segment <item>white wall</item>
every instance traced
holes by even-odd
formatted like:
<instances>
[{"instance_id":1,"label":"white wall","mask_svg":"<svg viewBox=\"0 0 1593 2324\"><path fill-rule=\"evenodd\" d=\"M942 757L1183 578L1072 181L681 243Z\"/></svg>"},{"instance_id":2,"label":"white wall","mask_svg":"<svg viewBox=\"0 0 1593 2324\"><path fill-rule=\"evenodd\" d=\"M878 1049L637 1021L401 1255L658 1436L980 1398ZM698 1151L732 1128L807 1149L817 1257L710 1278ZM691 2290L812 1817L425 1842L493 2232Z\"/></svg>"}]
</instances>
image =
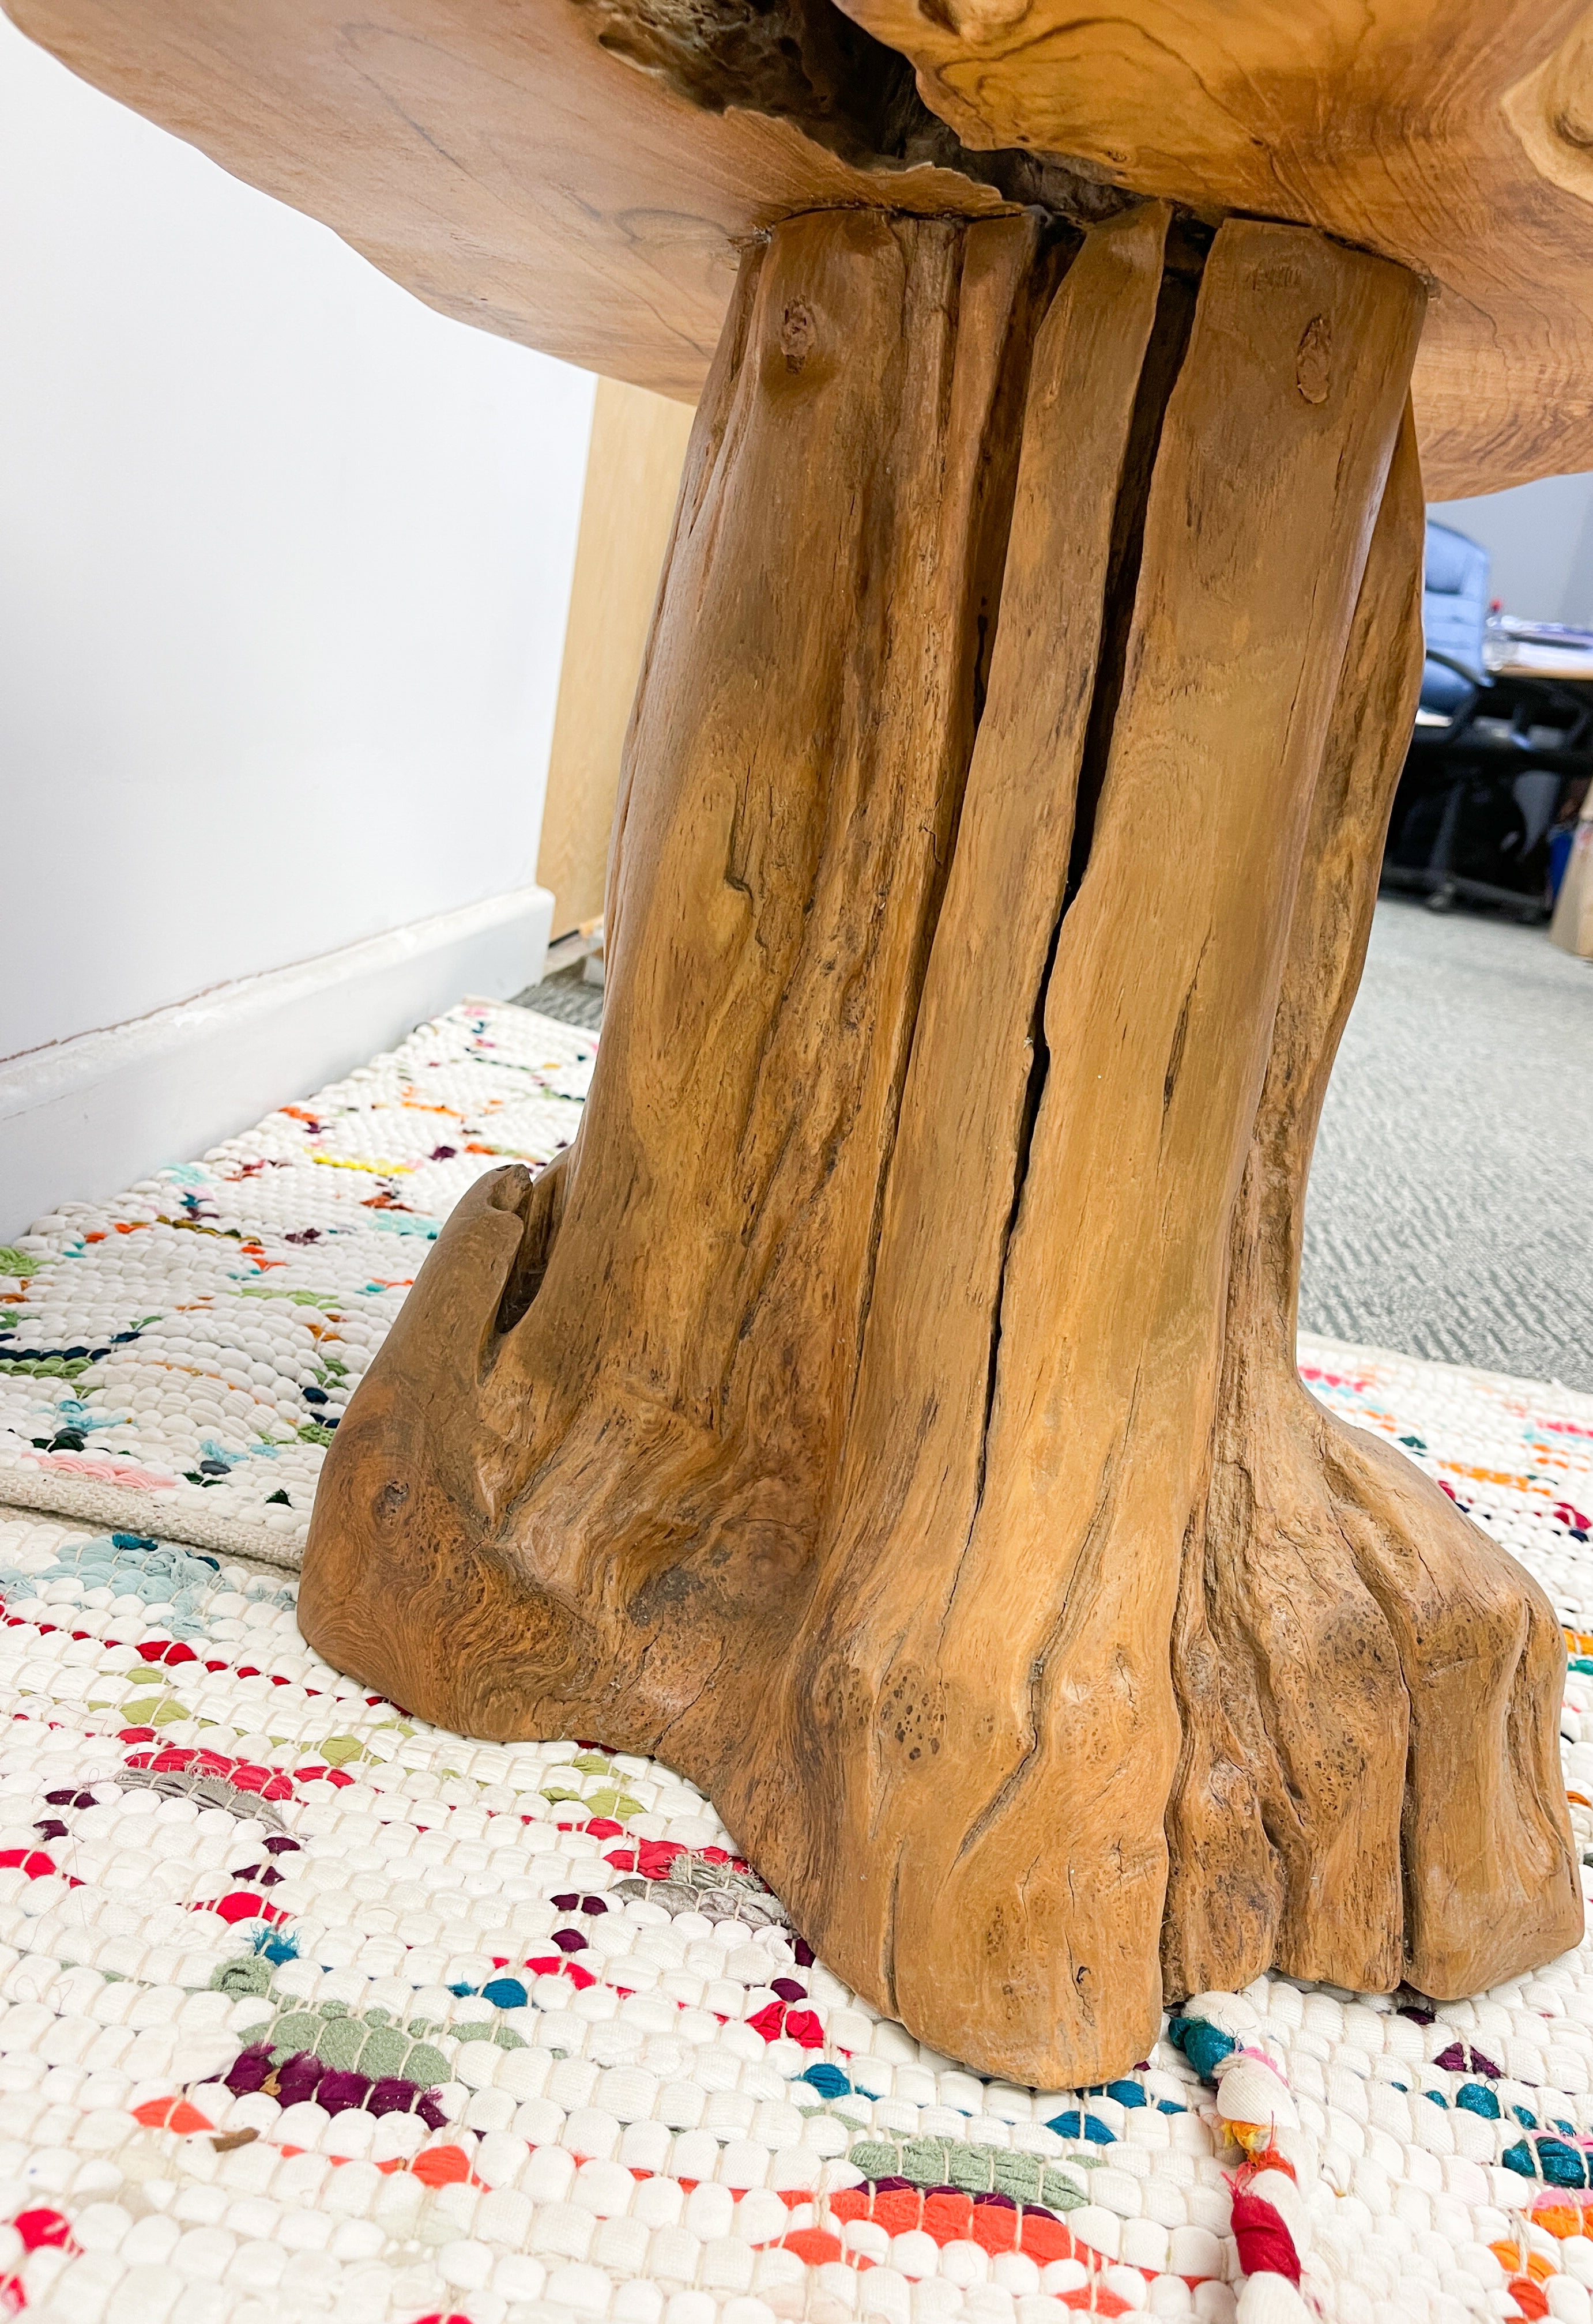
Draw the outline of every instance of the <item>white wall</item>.
<instances>
[{"instance_id":1,"label":"white wall","mask_svg":"<svg viewBox=\"0 0 1593 2324\"><path fill-rule=\"evenodd\" d=\"M199 154L78 81L0 17L0 807L7 874L0 997L0 1240L63 1199L99 1199L243 1128L268 1108L338 1074L467 991L506 996L539 973L551 902L533 875L595 385L590 376L440 318L316 225L228 178Z\"/></svg>"},{"instance_id":2,"label":"white wall","mask_svg":"<svg viewBox=\"0 0 1593 2324\"><path fill-rule=\"evenodd\" d=\"M1505 611L1525 618L1593 624L1593 475L1585 474L1543 479L1496 494L1432 504L1429 513L1489 549L1492 559L1491 592L1503 600Z\"/></svg>"},{"instance_id":3,"label":"white wall","mask_svg":"<svg viewBox=\"0 0 1593 2324\"><path fill-rule=\"evenodd\" d=\"M594 388L589 376L440 318L389 282L323 228L230 179L197 152L78 81L0 18L0 784L7 867L0 1059L532 882Z\"/></svg>"}]
</instances>

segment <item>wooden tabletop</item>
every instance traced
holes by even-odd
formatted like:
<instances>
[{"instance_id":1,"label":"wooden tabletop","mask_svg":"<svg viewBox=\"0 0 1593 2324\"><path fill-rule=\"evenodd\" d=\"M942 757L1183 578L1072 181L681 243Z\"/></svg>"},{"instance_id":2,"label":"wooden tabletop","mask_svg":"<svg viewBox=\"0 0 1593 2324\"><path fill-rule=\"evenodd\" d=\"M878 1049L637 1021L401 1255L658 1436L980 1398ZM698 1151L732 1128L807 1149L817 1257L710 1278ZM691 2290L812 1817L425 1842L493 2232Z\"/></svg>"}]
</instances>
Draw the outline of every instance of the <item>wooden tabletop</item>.
<instances>
[{"instance_id":1,"label":"wooden tabletop","mask_svg":"<svg viewBox=\"0 0 1593 2324\"><path fill-rule=\"evenodd\" d=\"M625 0L367 0L358 14L317 0L4 0L19 24L89 80L201 147L228 170L326 222L393 276L446 313L681 399L697 396L729 296L736 241L805 208L880 200L919 212L987 210L1046 191L1042 179L988 158L1062 157L1050 181L1168 197L1212 218L1234 211L1305 223L1404 263L1430 286L1430 306L1414 390L1428 493L1449 498L1593 466L1593 18L1572 0L1116 0L1109 12L1064 0L847 0L855 26L826 0L777 0L755 20L770 38L751 56L729 5L676 11Z\"/></svg>"}]
</instances>

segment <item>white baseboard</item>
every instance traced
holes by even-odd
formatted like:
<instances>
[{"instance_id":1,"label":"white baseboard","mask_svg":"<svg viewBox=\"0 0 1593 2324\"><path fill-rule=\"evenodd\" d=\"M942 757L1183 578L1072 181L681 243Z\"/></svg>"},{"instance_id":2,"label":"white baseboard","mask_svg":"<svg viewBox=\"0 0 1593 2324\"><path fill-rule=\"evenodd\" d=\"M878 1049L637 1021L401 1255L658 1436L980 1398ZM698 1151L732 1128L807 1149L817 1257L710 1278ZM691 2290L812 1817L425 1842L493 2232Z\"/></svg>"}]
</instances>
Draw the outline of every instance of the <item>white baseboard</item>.
<instances>
[{"instance_id":1,"label":"white baseboard","mask_svg":"<svg viewBox=\"0 0 1593 2324\"><path fill-rule=\"evenodd\" d=\"M134 1020L84 1033L0 1062L0 1240L20 1232L63 1202L106 1200L163 1165L198 1157L273 1109L339 1077L464 995L506 999L541 978L551 927L553 896L542 887L527 886L357 943L312 960L221 985Z\"/></svg>"}]
</instances>

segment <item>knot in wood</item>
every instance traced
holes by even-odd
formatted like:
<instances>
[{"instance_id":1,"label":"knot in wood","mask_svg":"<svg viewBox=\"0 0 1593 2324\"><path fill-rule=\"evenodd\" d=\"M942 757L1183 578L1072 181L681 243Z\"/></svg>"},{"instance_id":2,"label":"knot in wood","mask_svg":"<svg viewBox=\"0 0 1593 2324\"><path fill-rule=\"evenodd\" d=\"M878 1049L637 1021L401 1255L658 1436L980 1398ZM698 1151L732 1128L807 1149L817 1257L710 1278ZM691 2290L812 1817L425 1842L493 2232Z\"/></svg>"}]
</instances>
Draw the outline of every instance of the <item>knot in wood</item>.
<instances>
[{"instance_id":1,"label":"knot in wood","mask_svg":"<svg viewBox=\"0 0 1593 2324\"><path fill-rule=\"evenodd\" d=\"M962 5L953 6L945 0L918 0L919 13L930 23L937 24L973 47L993 46L1015 31L1029 14L1031 0L965 0Z\"/></svg>"},{"instance_id":2,"label":"knot in wood","mask_svg":"<svg viewBox=\"0 0 1593 2324\"><path fill-rule=\"evenodd\" d=\"M1316 315L1307 323L1300 339L1296 361L1296 383L1301 396L1311 405L1321 405L1329 395L1331 347L1330 326L1327 316Z\"/></svg>"},{"instance_id":3,"label":"knot in wood","mask_svg":"<svg viewBox=\"0 0 1593 2324\"><path fill-rule=\"evenodd\" d=\"M785 306L782 320L779 337L787 370L793 374L800 373L812 347L816 327L812 311L804 300L793 300Z\"/></svg>"}]
</instances>

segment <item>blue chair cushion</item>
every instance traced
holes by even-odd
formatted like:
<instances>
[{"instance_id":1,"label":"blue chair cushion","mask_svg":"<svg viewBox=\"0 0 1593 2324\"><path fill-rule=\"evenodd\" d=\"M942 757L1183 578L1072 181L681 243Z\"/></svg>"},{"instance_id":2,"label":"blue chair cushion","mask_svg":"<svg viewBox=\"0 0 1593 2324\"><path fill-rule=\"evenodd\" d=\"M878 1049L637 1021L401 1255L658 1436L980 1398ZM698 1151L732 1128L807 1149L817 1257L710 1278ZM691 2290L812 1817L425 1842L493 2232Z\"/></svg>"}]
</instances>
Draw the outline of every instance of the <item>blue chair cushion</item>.
<instances>
[{"instance_id":1,"label":"blue chair cushion","mask_svg":"<svg viewBox=\"0 0 1593 2324\"><path fill-rule=\"evenodd\" d=\"M1424 665L1420 700L1422 708L1448 718L1457 715L1473 690L1463 678L1442 664L1429 660Z\"/></svg>"},{"instance_id":2,"label":"blue chair cushion","mask_svg":"<svg viewBox=\"0 0 1593 2324\"><path fill-rule=\"evenodd\" d=\"M1490 558L1486 549L1451 529L1430 520L1427 524L1422 610L1426 642L1482 678L1484 671L1482 646L1488 600ZM1425 665L1421 696L1422 706L1449 717L1465 703L1466 683L1453 672L1430 660Z\"/></svg>"},{"instance_id":3,"label":"blue chair cushion","mask_svg":"<svg viewBox=\"0 0 1593 2324\"><path fill-rule=\"evenodd\" d=\"M1487 549L1449 528L1430 521L1427 525L1422 608L1427 642L1482 675L1482 643L1488 601L1490 560Z\"/></svg>"}]
</instances>

